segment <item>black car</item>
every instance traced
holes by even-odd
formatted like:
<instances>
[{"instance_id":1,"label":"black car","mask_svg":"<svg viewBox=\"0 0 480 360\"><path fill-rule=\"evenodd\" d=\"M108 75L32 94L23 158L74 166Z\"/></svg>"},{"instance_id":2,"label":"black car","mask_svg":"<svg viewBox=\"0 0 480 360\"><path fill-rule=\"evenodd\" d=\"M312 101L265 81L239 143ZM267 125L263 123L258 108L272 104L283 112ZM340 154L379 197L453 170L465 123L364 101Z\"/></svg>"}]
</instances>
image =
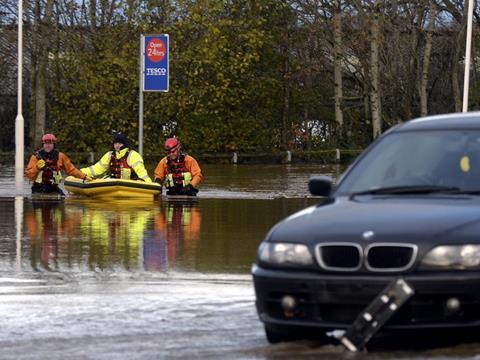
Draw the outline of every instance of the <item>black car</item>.
<instances>
[{"instance_id":1,"label":"black car","mask_svg":"<svg viewBox=\"0 0 480 360\"><path fill-rule=\"evenodd\" d=\"M323 334L334 329L347 330L346 347L352 341L361 347L374 333L421 329L454 329L480 326L480 113L464 113L420 118L401 124L382 135L352 164L333 187L331 179L324 177L312 178L309 183L310 193L326 197L322 202L292 215L274 226L259 247L256 262L252 269L258 314L265 327L267 338L270 342L286 341L313 334Z\"/></svg>"}]
</instances>

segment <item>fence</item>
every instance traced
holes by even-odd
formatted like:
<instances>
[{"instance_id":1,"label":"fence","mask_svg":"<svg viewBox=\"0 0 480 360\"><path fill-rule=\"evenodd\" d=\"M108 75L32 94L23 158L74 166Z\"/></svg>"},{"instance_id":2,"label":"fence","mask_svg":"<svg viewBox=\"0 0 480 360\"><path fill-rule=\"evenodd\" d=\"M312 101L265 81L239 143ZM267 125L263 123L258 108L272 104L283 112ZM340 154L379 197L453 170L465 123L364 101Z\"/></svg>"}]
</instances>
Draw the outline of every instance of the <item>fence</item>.
<instances>
[{"instance_id":1,"label":"fence","mask_svg":"<svg viewBox=\"0 0 480 360\"><path fill-rule=\"evenodd\" d=\"M325 150L297 151L290 150L281 152L258 152L252 153L248 152L214 153L192 154L197 160L203 163L263 164L311 163L334 164L336 163L347 164L354 160L362 151L361 149L327 149ZM91 164L99 160L103 153L67 153L73 163L81 165ZM0 164L14 164L15 154L12 152L0 152ZM150 164L157 163L165 154L145 154L144 158L145 162ZM26 153L25 160L25 164L29 159L31 153Z\"/></svg>"}]
</instances>

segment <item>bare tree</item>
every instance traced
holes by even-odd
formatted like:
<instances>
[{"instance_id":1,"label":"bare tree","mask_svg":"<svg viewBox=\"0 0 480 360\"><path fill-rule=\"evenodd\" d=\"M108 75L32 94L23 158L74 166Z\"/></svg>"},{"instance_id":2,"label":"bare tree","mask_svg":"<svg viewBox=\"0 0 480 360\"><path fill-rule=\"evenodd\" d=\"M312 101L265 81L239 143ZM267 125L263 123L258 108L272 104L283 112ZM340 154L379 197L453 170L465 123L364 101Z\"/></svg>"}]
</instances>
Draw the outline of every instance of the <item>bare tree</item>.
<instances>
[{"instance_id":1,"label":"bare tree","mask_svg":"<svg viewBox=\"0 0 480 360\"><path fill-rule=\"evenodd\" d=\"M41 137L46 130L47 104L47 74L49 50L51 46L51 38L54 0L47 0L44 2L37 0L33 3L29 0L25 0L26 6L26 25L29 32L28 36L32 71L32 99L33 117L30 123L30 142L34 148L40 147Z\"/></svg>"},{"instance_id":2,"label":"bare tree","mask_svg":"<svg viewBox=\"0 0 480 360\"><path fill-rule=\"evenodd\" d=\"M429 0L429 15L427 29L425 39L425 46L423 60L422 74L420 84L420 94L421 112L421 116L426 116L428 113L428 94L427 92L429 76L429 69L432 47L432 40L433 34L435 27L435 23L437 11L435 2L433 0Z\"/></svg>"},{"instance_id":3,"label":"bare tree","mask_svg":"<svg viewBox=\"0 0 480 360\"><path fill-rule=\"evenodd\" d=\"M335 120L340 134L343 133L343 128L344 124L342 104L343 100L342 63L342 15L341 2L340 0L336 0L333 19L334 33L334 88L335 110Z\"/></svg>"},{"instance_id":4,"label":"bare tree","mask_svg":"<svg viewBox=\"0 0 480 360\"><path fill-rule=\"evenodd\" d=\"M456 113L462 111L462 97L460 87L459 73L461 70L459 66L460 63L461 53L465 45L465 37L467 25L467 14L468 8L464 4L457 1L444 0L440 2L440 9L443 10L451 15L459 25L456 27L458 31L452 40L454 49L451 67L452 91L455 108Z\"/></svg>"},{"instance_id":5,"label":"bare tree","mask_svg":"<svg viewBox=\"0 0 480 360\"><path fill-rule=\"evenodd\" d=\"M379 66L380 60L379 56L380 36L380 26L379 17L381 0L375 0L372 11L371 25L370 29L371 33L371 42L370 65L371 87L370 98L372 114L372 123L373 137L376 138L382 133L382 111L381 98L380 79Z\"/></svg>"}]
</instances>

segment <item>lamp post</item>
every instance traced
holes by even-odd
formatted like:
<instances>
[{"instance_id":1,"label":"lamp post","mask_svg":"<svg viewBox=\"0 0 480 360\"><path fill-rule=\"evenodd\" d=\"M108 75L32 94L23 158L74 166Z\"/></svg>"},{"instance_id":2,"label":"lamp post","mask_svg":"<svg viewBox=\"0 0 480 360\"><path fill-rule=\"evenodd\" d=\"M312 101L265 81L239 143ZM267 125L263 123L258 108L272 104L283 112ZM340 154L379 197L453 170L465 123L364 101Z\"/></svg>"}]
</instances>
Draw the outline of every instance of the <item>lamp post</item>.
<instances>
[{"instance_id":1,"label":"lamp post","mask_svg":"<svg viewBox=\"0 0 480 360\"><path fill-rule=\"evenodd\" d=\"M467 112L468 110L469 83L470 68L471 48L472 30L473 12L473 8L474 0L468 0L468 12L466 42L465 64L464 79L464 86L463 103L462 112Z\"/></svg>"},{"instance_id":2,"label":"lamp post","mask_svg":"<svg viewBox=\"0 0 480 360\"><path fill-rule=\"evenodd\" d=\"M22 84L23 62L23 0L18 0L18 57L17 102L17 116L15 122L15 183L17 192L23 191L24 154L24 119L22 113Z\"/></svg>"}]
</instances>

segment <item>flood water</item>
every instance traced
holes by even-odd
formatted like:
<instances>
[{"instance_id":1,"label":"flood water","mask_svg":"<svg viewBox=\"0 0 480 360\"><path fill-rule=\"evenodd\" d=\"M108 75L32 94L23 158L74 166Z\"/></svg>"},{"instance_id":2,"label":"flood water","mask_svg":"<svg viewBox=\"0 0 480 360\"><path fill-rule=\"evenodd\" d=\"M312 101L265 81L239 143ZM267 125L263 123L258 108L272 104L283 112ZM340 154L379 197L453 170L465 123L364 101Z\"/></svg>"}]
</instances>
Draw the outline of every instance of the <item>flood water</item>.
<instances>
[{"instance_id":1,"label":"flood water","mask_svg":"<svg viewBox=\"0 0 480 360\"><path fill-rule=\"evenodd\" d=\"M0 359L74 359L112 358L144 359L175 358L229 359L350 358L355 359L410 358L474 358L480 347L475 343L444 345L420 350L407 350L403 347L360 354L349 353L340 346L323 346L310 342L269 345L255 311L254 294L250 272L257 246L271 227L285 216L319 201L308 194L307 181L312 174L323 174L337 178L342 170L337 166L303 165L213 165L204 167L205 179L197 199L189 201L169 201L165 199L143 202L122 201L102 202L70 196L63 200L31 198L28 182L23 192L15 190L13 169L6 167L0 174L0 345Z\"/></svg>"}]
</instances>

